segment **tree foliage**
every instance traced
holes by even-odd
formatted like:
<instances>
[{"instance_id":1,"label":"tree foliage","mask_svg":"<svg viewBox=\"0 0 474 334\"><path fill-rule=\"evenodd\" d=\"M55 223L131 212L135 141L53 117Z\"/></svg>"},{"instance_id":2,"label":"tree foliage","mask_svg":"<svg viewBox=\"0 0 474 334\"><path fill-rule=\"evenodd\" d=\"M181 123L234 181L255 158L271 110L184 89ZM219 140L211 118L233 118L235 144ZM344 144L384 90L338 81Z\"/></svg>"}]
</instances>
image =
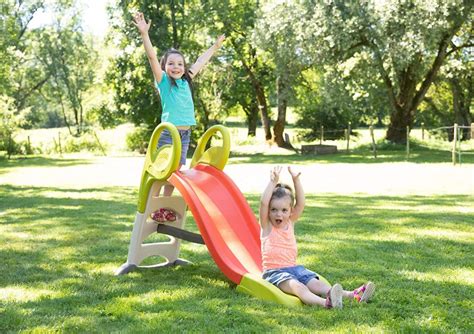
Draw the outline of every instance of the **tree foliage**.
<instances>
[{"instance_id":1,"label":"tree foliage","mask_svg":"<svg viewBox=\"0 0 474 334\"><path fill-rule=\"evenodd\" d=\"M284 135L287 109L291 106L299 115L299 125L307 130L307 138L315 139L322 125L327 131L347 128L349 121L354 126L373 124L389 126L387 138L394 142L404 142L406 128L421 124L440 126L455 123L468 126L472 120L473 81L472 77L473 17L473 2L468 0L400 1L396 0L330 1L301 0L297 1L209 0L162 0L122 0L112 3L109 11L111 27L105 49L98 52L98 44L82 30L80 6L78 0L3 0L0 9L0 94L10 110L22 119L21 126L68 126L78 135L88 122L97 122L106 127L127 120L153 128L160 122L161 106L139 34L131 23L132 13L141 10L152 23L150 37L159 57L170 47L181 49L189 65L207 49L222 32L227 36L224 46L194 81L194 96L198 125L194 134L198 137L212 122L224 120L230 113L237 113L246 118L249 136L255 135L259 118L264 129L265 138L285 147ZM52 23L31 29L30 22L43 8L54 14ZM464 131L462 139L468 139L471 133ZM102 79L107 62L106 81Z\"/></svg>"},{"instance_id":2,"label":"tree foliage","mask_svg":"<svg viewBox=\"0 0 474 334\"><path fill-rule=\"evenodd\" d=\"M314 3L310 0L306 3L313 16L308 25L308 53L313 52L316 57L328 63L336 64L355 57L363 51L371 56L371 65L378 70L378 80L382 80L391 110L387 139L396 142L403 142L406 137L406 126L412 126L416 115L416 110L422 101L448 55L463 46L452 46L451 41L461 30L462 26L472 19L472 2L459 0L447 1L436 0L427 2L417 1L373 1ZM472 36L463 40L472 39Z\"/></svg>"}]
</instances>

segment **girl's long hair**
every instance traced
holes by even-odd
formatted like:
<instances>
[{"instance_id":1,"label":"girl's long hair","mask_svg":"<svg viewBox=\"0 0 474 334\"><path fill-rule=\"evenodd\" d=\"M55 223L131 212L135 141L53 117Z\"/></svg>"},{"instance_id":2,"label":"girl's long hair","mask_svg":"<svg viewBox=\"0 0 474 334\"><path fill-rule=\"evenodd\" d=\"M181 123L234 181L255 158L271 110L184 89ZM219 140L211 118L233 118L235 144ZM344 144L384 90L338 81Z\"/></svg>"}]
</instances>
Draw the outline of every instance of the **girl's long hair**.
<instances>
[{"instance_id":1,"label":"girl's long hair","mask_svg":"<svg viewBox=\"0 0 474 334\"><path fill-rule=\"evenodd\" d=\"M172 48L168 50L167 50L160 60L160 65L163 71L165 71L165 68L168 57L172 54L176 54L180 55L183 59L184 67L185 71L184 72L183 77L188 83L191 90L192 95L193 93L192 79L188 71L187 65L183 54L179 51L173 48ZM169 78L172 86L177 86L176 81L174 78L170 77Z\"/></svg>"}]
</instances>

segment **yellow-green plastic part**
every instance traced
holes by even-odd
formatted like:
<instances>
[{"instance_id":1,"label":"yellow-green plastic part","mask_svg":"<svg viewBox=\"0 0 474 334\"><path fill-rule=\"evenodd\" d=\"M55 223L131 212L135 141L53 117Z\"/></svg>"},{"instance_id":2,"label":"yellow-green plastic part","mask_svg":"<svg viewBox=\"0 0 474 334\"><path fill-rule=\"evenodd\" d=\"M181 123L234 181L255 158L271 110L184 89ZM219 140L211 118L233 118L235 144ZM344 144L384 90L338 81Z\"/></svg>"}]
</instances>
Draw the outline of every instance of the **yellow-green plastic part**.
<instances>
[{"instance_id":1,"label":"yellow-green plastic part","mask_svg":"<svg viewBox=\"0 0 474 334\"><path fill-rule=\"evenodd\" d=\"M221 125L214 125L207 130L198 142L197 147L193 155L191 163L191 169L195 166L200 163L204 163L215 167L221 170L226 166L230 152L230 136L229 132L227 128ZM222 146L213 146L206 150L207 143L216 132L220 132L222 136Z\"/></svg>"},{"instance_id":2,"label":"yellow-green plastic part","mask_svg":"<svg viewBox=\"0 0 474 334\"><path fill-rule=\"evenodd\" d=\"M303 306L303 304L300 299L294 296L285 293L279 289L279 288L265 280L259 275L250 273L246 273L242 278L241 282L236 288L237 291L245 293L264 300L273 302L291 307ZM319 279L324 282L330 285L328 281L323 277L319 275Z\"/></svg>"},{"instance_id":3,"label":"yellow-green plastic part","mask_svg":"<svg viewBox=\"0 0 474 334\"><path fill-rule=\"evenodd\" d=\"M256 274L246 273L242 278L241 282L236 288L236 290L253 296L264 300L273 302L291 307L295 307L303 305L299 298L287 294L282 291L277 287L265 280L260 276Z\"/></svg>"},{"instance_id":4,"label":"yellow-green plastic part","mask_svg":"<svg viewBox=\"0 0 474 334\"><path fill-rule=\"evenodd\" d=\"M145 159L144 167L142 173L138 199L137 212L144 213L146 207L146 203L150 189L154 181L166 181L172 173L178 169L181 152L181 140L177 128L172 124L168 122L163 122L156 127L150 139ZM172 145L165 145L157 149L158 141L163 130L168 130L172 138Z\"/></svg>"}]
</instances>

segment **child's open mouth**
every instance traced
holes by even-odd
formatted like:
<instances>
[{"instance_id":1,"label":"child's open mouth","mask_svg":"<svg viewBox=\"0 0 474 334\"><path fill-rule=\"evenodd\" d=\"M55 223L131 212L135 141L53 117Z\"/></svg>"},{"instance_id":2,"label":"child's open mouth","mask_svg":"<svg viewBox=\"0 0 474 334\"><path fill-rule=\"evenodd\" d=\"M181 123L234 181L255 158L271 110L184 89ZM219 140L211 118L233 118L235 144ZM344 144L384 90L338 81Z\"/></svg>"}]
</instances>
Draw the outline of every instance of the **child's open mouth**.
<instances>
[{"instance_id":1,"label":"child's open mouth","mask_svg":"<svg viewBox=\"0 0 474 334\"><path fill-rule=\"evenodd\" d=\"M282 223L282 219L275 219L275 221L277 224L281 224Z\"/></svg>"}]
</instances>

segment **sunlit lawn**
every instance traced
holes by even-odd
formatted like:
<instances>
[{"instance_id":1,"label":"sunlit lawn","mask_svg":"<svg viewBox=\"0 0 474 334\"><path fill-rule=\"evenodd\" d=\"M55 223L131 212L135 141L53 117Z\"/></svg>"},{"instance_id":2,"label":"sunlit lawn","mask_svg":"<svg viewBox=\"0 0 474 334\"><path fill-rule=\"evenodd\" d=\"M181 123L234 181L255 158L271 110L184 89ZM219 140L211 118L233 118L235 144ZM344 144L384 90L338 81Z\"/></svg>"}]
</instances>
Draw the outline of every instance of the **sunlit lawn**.
<instances>
[{"instance_id":1,"label":"sunlit lawn","mask_svg":"<svg viewBox=\"0 0 474 334\"><path fill-rule=\"evenodd\" d=\"M301 263L321 273L332 282L339 282L346 288L356 287L371 278L377 285L377 293L372 303L365 305L347 303L341 312L308 307L292 309L262 301L237 292L231 282L220 272L204 246L183 242L181 257L192 261L195 265L159 270L143 270L121 277L115 277L112 272L126 260L137 198L135 188L76 189L60 189L1 185L0 194L0 332L166 332L290 332L440 332L473 332L474 272L473 268L474 204L470 196L370 196L308 195L305 215L296 228ZM258 194L246 194L250 203L256 211ZM197 231L191 218L187 223L190 230Z\"/></svg>"}]
</instances>

